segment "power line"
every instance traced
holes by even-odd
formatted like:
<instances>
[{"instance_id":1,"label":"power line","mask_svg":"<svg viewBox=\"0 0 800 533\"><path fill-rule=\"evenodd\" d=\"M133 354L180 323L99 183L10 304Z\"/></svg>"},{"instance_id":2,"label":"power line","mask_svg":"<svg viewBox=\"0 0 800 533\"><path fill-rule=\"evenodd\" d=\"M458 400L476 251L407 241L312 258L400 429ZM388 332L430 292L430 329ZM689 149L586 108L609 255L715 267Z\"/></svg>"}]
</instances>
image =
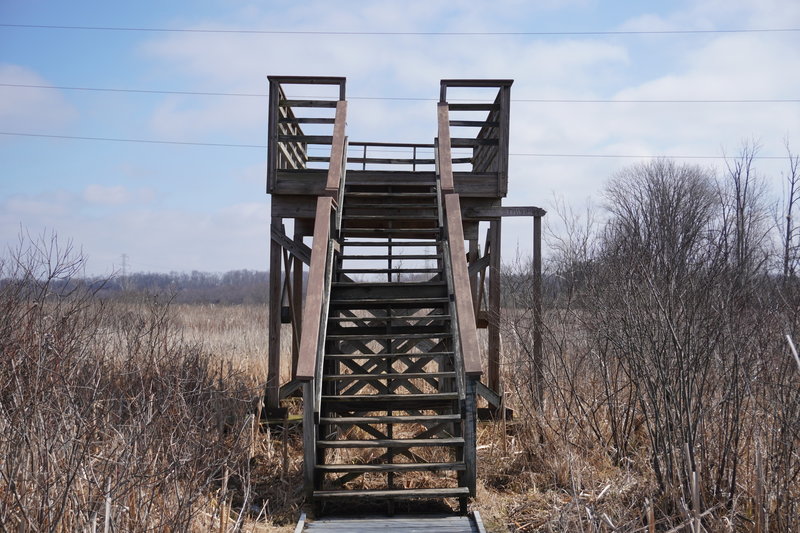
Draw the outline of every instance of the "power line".
<instances>
[{"instance_id":1,"label":"power line","mask_svg":"<svg viewBox=\"0 0 800 533\"><path fill-rule=\"evenodd\" d=\"M511 102L520 103L799 103L800 99L796 98L748 99L572 99L562 98L558 99L538 98L513 98ZM262 98L269 97L267 93L206 92L202 91L162 90L148 89L110 88L71 86L5 83L0 83L0 87L68 90L81 91L132 93L189 95L237 97L253 97ZM439 101L435 98L407 97L348 96L347 98L353 100L394 100L417 101ZM323 96L297 96L307 98L324 98ZM453 99L454 102L462 99Z\"/></svg>"},{"instance_id":2,"label":"power line","mask_svg":"<svg viewBox=\"0 0 800 533\"><path fill-rule=\"evenodd\" d=\"M137 143L175 145L205 146L214 147L256 148L262 149L266 149L266 145L241 144L233 143L219 143L197 142L162 140L101 137L79 136L48 134L44 134L21 132L0 132L0 135L30 137L77 140L102 141Z\"/></svg>"},{"instance_id":3,"label":"power line","mask_svg":"<svg viewBox=\"0 0 800 533\"><path fill-rule=\"evenodd\" d=\"M510 31L506 32L450 31L339 31L317 30L269 30L245 29L178 28L136 27L64 25L25 24L1 23L0 27L26 29L43 29L132 32L176 33L229 34L284 35L362 36L613 36L636 35L687 35L749 33L778 33L799 32L800 28L749 28L677 30L619 30L597 31Z\"/></svg>"},{"instance_id":4,"label":"power line","mask_svg":"<svg viewBox=\"0 0 800 533\"><path fill-rule=\"evenodd\" d=\"M161 140L78 136L30 133L24 132L4 132L0 131L0 135L42 138L77 140L122 142L155 144L221 147L249 148L254 149L267 149L266 145L222 143L193 142ZM520 157L563 158L593 158L612 159L616 158L637 159L655 159L659 158L676 159L711 159L720 160L729 159L724 156L692 155L676 155L662 154L656 155L634 154L592 154L570 153L510 153L509 156ZM784 160L788 156L754 156L754 159L767 160Z\"/></svg>"}]
</instances>

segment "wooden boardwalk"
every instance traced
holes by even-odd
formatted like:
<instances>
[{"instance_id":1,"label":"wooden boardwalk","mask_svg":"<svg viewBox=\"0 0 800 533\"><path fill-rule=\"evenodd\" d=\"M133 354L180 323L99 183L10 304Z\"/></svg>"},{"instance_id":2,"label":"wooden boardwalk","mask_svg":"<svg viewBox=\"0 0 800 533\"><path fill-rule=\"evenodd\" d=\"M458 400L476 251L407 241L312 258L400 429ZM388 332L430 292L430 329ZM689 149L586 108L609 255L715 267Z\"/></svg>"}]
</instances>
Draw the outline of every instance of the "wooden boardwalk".
<instances>
[{"instance_id":1,"label":"wooden boardwalk","mask_svg":"<svg viewBox=\"0 0 800 533\"><path fill-rule=\"evenodd\" d=\"M312 521L307 521L304 512L298 523L295 533L307 532L320 533L336 533L351 532L356 533L381 531L407 533L486 533L479 515L477 512L469 516L433 515L400 516L388 517L330 517Z\"/></svg>"}]
</instances>

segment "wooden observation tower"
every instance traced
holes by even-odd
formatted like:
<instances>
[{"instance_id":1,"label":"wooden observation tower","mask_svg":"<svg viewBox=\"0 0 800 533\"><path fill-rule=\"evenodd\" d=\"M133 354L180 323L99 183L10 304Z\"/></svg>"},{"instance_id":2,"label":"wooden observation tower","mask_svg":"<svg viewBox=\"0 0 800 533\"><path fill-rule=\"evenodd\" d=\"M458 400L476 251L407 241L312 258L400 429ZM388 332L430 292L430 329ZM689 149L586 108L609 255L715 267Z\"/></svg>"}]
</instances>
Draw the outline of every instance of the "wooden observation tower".
<instances>
[{"instance_id":1,"label":"wooden observation tower","mask_svg":"<svg viewBox=\"0 0 800 533\"><path fill-rule=\"evenodd\" d=\"M365 499L387 501L391 512L395 500L457 498L463 511L476 488L476 422L479 417L494 416L503 408L500 366L500 265L501 221L504 216L532 216L534 223L534 301L539 302L541 279L540 241L543 210L533 207L503 207L508 181L509 112L511 80L442 80L437 110L438 132L432 143L351 142L346 133L346 78L316 77L270 77L267 193L271 195L269 366L266 396L268 414L280 412L280 400L302 392L306 495L317 504ZM290 328L291 378L281 383L281 324ZM291 94L315 94L328 90L331 98L308 99ZM458 95L491 92L489 99L469 100ZM481 222L488 228L481 251ZM534 351L541 352L541 339L537 334ZM293 221L288 233L283 221Z\"/></svg>"}]
</instances>

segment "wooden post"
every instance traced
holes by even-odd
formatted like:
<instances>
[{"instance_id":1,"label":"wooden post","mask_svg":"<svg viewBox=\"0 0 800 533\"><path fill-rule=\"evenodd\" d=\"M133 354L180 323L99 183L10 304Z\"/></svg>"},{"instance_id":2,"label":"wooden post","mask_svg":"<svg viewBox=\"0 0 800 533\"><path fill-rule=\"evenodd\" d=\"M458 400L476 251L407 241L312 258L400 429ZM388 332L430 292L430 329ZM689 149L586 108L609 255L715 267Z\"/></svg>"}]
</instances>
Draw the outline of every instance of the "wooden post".
<instances>
[{"instance_id":1,"label":"wooden post","mask_svg":"<svg viewBox=\"0 0 800 533\"><path fill-rule=\"evenodd\" d=\"M478 289L478 271L475 271L470 274L469 278L473 301L473 304L476 320L479 320L480 303ZM469 239L469 248L467 258L468 265L472 265L479 257L479 246L478 239Z\"/></svg>"},{"instance_id":2,"label":"wooden post","mask_svg":"<svg viewBox=\"0 0 800 533\"><path fill-rule=\"evenodd\" d=\"M279 396L281 363L280 356L281 304L281 281L282 247L275 239L271 239L270 248L269 312L268 323L269 332L268 345L268 372L266 392L268 413L279 408ZM273 216L271 222L272 228L279 229L282 223L282 218Z\"/></svg>"},{"instance_id":3,"label":"wooden post","mask_svg":"<svg viewBox=\"0 0 800 533\"><path fill-rule=\"evenodd\" d=\"M534 316L534 342L533 349L535 386L539 404L537 407L541 407L543 400L543 394L542 383L543 379L542 330L543 325L542 314L542 265L541 242L541 216L534 216L533 241L533 294Z\"/></svg>"},{"instance_id":4,"label":"wooden post","mask_svg":"<svg viewBox=\"0 0 800 533\"><path fill-rule=\"evenodd\" d=\"M295 256L293 271L293 300L290 304L293 308L293 314L296 319L293 323L295 339L302 339L303 279L303 261L299 258ZM296 378L297 364L299 356L299 342L292 344L292 378ZM297 227L299 221L295 220L294 240L297 242L302 242L302 234Z\"/></svg>"},{"instance_id":5,"label":"wooden post","mask_svg":"<svg viewBox=\"0 0 800 533\"><path fill-rule=\"evenodd\" d=\"M306 381L303 385L303 421L304 461L304 490L307 500L311 500L315 486L315 467L317 459L316 440L316 434L317 428L314 418L314 388L315 386L313 381Z\"/></svg>"},{"instance_id":6,"label":"wooden post","mask_svg":"<svg viewBox=\"0 0 800 533\"><path fill-rule=\"evenodd\" d=\"M500 312L501 294L500 290L501 248L501 218L490 221L491 246L490 255L489 290L489 299L488 346L488 387L496 392L500 391Z\"/></svg>"}]
</instances>

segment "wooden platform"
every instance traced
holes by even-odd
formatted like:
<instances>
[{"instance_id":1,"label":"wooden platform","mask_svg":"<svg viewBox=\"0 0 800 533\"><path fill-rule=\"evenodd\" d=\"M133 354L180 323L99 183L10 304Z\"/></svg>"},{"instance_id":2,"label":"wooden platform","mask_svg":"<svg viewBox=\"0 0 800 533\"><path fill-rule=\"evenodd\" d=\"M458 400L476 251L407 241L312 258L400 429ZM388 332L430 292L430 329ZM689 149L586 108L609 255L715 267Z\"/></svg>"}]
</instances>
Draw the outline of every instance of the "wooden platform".
<instances>
[{"instance_id":1,"label":"wooden platform","mask_svg":"<svg viewBox=\"0 0 800 533\"><path fill-rule=\"evenodd\" d=\"M486 533L479 514L476 512L468 516L434 515L401 516L389 517L332 517L311 521L306 519L305 513L302 514L294 533L299 533L305 531L317 533L372 532L379 531L409 533Z\"/></svg>"}]
</instances>

